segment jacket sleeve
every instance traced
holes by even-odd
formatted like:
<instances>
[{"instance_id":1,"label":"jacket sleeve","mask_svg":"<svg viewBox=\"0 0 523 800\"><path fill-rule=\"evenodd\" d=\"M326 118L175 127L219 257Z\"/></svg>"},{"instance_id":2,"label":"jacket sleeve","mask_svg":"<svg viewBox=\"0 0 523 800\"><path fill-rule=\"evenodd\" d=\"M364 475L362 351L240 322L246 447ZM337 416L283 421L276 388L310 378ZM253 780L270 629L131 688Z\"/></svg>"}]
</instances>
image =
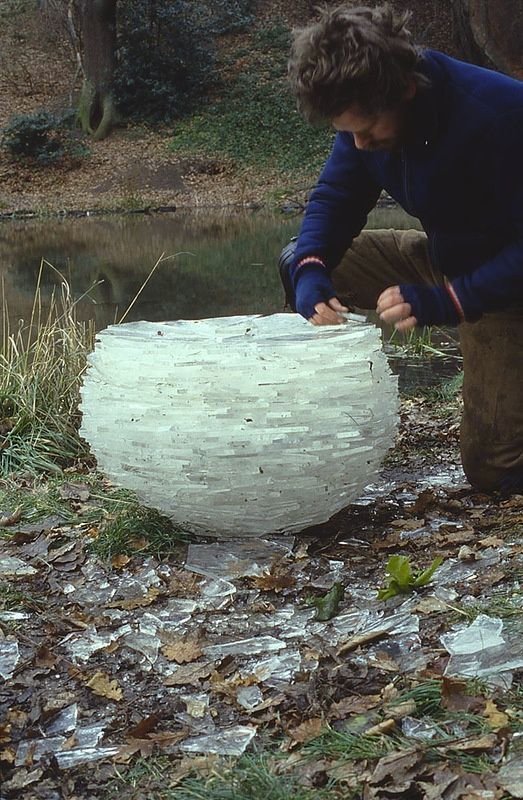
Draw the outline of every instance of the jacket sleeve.
<instances>
[{"instance_id":1,"label":"jacket sleeve","mask_svg":"<svg viewBox=\"0 0 523 800\"><path fill-rule=\"evenodd\" d=\"M470 271L454 278L443 287L428 287L413 285L400 285L404 299L409 303L419 326L477 320L485 313L498 311L516 306L523 307L523 108L506 114L498 116L495 122L483 136L475 167L483 178L493 205L500 209L505 220L505 245L493 256Z\"/></svg>"},{"instance_id":2,"label":"jacket sleeve","mask_svg":"<svg viewBox=\"0 0 523 800\"><path fill-rule=\"evenodd\" d=\"M324 264L329 272L336 267L353 240L360 232L366 223L368 213L375 205L381 190L371 177L353 143L352 136L346 133L337 133L331 153L321 173L317 184L310 197L296 247L294 265L308 257L315 257Z\"/></svg>"},{"instance_id":3,"label":"jacket sleeve","mask_svg":"<svg viewBox=\"0 0 523 800\"><path fill-rule=\"evenodd\" d=\"M506 244L497 254L470 273L454 279L452 285L460 301L466 319L479 318L484 312L495 311L516 305L523 307L523 109L499 117L488 135L485 146L485 154L488 165L487 173L488 187L498 208L503 209L508 234Z\"/></svg>"}]
</instances>

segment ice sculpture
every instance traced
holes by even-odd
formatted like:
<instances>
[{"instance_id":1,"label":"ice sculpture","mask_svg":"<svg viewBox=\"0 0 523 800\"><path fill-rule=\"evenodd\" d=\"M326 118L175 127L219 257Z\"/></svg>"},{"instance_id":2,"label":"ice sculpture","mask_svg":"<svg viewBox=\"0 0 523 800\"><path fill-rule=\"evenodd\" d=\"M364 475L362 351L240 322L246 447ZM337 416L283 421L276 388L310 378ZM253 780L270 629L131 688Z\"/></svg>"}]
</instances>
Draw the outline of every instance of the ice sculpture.
<instances>
[{"instance_id":1,"label":"ice sculpture","mask_svg":"<svg viewBox=\"0 0 523 800\"><path fill-rule=\"evenodd\" d=\"M266 316L242 316L158 323L140 322L112 326L99 333L82 388L83 435L89 443L101 469L118 484L135 491L143 503L157 508L190 530L221 536L252 536L276 532L294 532L325 521L359 495L374 476L395 435L397 420L397 385L382 349L380 332L374 325L350 320L344 325L315 327L294 313Z\"/></svg>"}]
</instances>

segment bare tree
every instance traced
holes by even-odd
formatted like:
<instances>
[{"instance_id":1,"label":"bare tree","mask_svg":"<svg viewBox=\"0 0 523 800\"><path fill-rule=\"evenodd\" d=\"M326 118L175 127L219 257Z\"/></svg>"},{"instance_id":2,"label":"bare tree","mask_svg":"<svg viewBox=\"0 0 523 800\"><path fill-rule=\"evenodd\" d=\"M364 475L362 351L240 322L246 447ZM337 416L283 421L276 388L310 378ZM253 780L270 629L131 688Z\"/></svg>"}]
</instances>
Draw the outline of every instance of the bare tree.
<instances>
[{"instance_id":1,"label":"bare tree","mask_svg":"<svg viewBox=\"0 0 523 800\"><path fill-rule=\"evenodd\" d=\"M40 10L47 18L50 30L61 30L68 39L74 54L77 66L72 93L80 76L82 80L78 104L78 119L83 130L97 139L101 139L108 135L116 120L116 115L113 89L117 55L116 50L116 14L117 0L40 0Z\"/></svg>"},{"instance_id":2,"label":"bare tree","mask_svg":"<svg viewBox=\"0 0 523 800\"><path fill-rule=\"evenodd\" d=\"M83 61L83 82L78 107L78 117L83 130L89 133L96 139L101 139L108 135L116 120L116 114L114 96L114 77L116 65L116 10L117 0L78 0L77 4Z\"/></svg>"}]
</instances>

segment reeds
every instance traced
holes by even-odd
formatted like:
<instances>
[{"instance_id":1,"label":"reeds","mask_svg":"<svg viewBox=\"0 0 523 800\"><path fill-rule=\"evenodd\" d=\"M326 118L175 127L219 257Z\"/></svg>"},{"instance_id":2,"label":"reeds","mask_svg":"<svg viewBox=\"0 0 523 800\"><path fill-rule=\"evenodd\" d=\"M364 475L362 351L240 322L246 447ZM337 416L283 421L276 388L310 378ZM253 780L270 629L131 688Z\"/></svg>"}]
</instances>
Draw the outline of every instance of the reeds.
<instances>
[{"instance_id":1,"label":"reeds","mask_svg":"<svg viewBox=\"0 0 523 800\"><path fill-rule=\"evenodd\" d=\"M93 349L95 332L93 323L78 321L76 313L77 304L83 298L73 299L68 281L53 266L42 260L40 268L29 322L22 321L13 331L9 319L9 313L2 285L2 338L0 356L0 474L4 475L14 472L46 472L59 470L88 453L88 448L79 435L79 391L88 353ZM44 268L55 270L60 279L60 287L54 291L44 310L41 285Z\"/></svg>"}]
</instances>

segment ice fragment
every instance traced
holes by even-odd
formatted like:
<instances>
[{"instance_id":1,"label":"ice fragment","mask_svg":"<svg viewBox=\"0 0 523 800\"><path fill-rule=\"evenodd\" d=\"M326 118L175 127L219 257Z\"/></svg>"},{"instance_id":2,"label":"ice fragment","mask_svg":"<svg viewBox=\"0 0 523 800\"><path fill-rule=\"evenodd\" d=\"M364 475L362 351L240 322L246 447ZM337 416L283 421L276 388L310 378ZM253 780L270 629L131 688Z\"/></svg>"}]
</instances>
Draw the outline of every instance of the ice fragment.
<instances>
[{"instance_id":1,"label":"ice fragment","mask_svg":"<svg viewBox=\"0 0 523 800\"><path fill-rule=\"evenodd\" d=\"M253 727L239 725L227 730L223 730L215 735L208 735L190 738L181 743L180 750L187 752L196 752L210 754L237 756L241 755L245 750L256 733L256 729Z\"/></svg>"},{"instance_id":2,"label":"ice fragment","mask_svg":"<svg viewBox=\"0 0 523 800\"><path fill-rule=\"evenodd\" d=\"M5 640L0 640L0 676L5 680L11 679L19 659L19 650L17 641Z\"/></svg>"}]
</instances>

